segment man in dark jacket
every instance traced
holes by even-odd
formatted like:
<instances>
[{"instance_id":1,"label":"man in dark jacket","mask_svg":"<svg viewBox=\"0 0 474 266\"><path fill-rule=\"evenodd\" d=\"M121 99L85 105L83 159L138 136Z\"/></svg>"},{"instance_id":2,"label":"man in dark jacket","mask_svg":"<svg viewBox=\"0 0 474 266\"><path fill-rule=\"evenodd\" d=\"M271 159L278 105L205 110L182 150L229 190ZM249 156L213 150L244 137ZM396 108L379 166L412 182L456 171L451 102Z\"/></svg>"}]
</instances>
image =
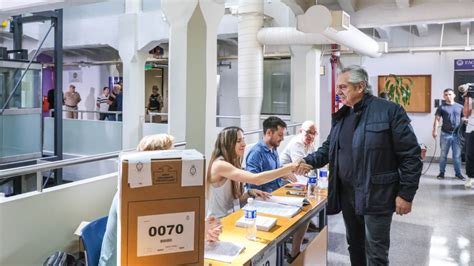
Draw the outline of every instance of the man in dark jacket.
<instances>
[{"instance_id":1,"label":"man in dark jacket","mask_svg":"<svg viewBox=\"0 0 474 266\"><path fill-rule=\"evenodd\" d=\"M351 66L344 69L338 77L337 92L345 104L333 117L332 127L328 138L317 151L302 159L313 167L319 168L329 163L330 176L329 181L328 214L334 214L342 211L351 261L351 265L388 265L388 257L390 241L390 229L393 212L402 215L411 212L412 202L418 186L422 168L419 145L410 124L410 120L402 107L396 104L371 95L367 72L359 66Z\"/></svg>"}]
</instances>

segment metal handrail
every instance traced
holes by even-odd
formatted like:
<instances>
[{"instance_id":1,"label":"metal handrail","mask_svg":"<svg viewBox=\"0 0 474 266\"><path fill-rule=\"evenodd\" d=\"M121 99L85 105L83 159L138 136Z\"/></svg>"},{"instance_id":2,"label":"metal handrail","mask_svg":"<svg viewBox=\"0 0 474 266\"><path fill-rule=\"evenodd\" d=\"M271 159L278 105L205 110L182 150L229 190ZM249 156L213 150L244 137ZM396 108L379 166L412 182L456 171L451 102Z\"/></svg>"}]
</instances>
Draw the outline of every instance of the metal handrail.
<instances>
[{"instance_id":1,"label":"metal handrail","mask_svg":"<svg viewBox=\"0 0 474 266\"><path fill-rule=\"evenodd\" d=\"M62 109L63 113L66 112L72 112L81 113L80 120L84 120L83 117L83 113L87 113L104 114L114 114L117 121L118 117L118 115L122 114L122 111L106 111L88 110L70 110ZM56 109L50 109L49 111L49 115L52 116L52 112L56 111L54 110Z\"/></svg>"},{"instance_id":2,"label":"metal handrail","mask_svg":"<svg viewBox=\"0 0 474 266\"><path fill-rule=\"evenodd\" d=\"M16 176L20 176L25 174L46 171L52 170L65 167L84 163L88 163L101 160L112 159L118 157L122 152L126 152L135 151L135 149L130 149L128 150L118 151L100 154L83 157L78 158L66 159L59 161L45 163L33 165L25 166L20 168L16 168L4 170L0 170L0 180ZM187 142L179 142L174 145L174 147L178 147L185 146Z\"/></svg>"},{"instance_id":3,"label":"metal handrail","mask_svg":"<svg viewBox=\"0 0 474 266\"><path fill-rule=\"evenodd\" d=\"M237 120L242 118L239 116L222 115L221 115L216 115L216 118L223 119L235 119ZM282 119L280 115L279 117L284 121L291 121L291 118L289 117L283 117ZM266 119L271 116L269 115L262 115L261 114L260 119Z\"/></svg>"},{"instance_id":4,"label":"metal handrail","mask_svg":"<svg viewBox=\"0 0 474 266\"><path fill-rule=\"evenodd\" d=\"M259 133L263 133L263 129L259 129L257 130L253 130L244 132L244 135L249 135ZM295 124L291 124L287 125L287 128L291 128L295 127L300 126L304 123L293 123Z\"/></svg>"},{"instance_id":5,"label":"metal handrail","mask_svg":"<svg viewBox=\"0 0 474 266\"><path fill-rule=\"evenodd\" d=\"M0 170L0 180L12 177L19 176L26 174L32 173L52 170L65 167L84 163L88 163L96 161L110 159L118 157L122 152L134 151L136 149L130 149L128 150L118 151L100 154L83 157L78 158L66 159L59 161L45 163L39 164L4 170ZM262 133L262 129L246 131L243 135L249 135L253 134ZM287 128L297 127L302 125L302 123L288 124ZM179 142L174 145L174 147L178 147L185 146L187 142Z\"/></svg>"}]
</instances>

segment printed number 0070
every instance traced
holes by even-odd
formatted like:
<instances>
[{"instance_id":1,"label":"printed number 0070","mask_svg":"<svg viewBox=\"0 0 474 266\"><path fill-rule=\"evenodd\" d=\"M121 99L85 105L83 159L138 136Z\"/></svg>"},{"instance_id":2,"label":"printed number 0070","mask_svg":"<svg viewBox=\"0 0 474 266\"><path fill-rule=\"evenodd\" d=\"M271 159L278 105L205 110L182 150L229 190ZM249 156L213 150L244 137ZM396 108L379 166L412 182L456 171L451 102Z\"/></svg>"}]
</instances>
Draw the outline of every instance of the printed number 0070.
<instances>
[{"instance_id":1,"label":"printed number 0070","mask_svg":"<svg viewBox=\"0 0 474 266\"><path fill-rule=\"evenodd\" d=\"M184 230L184 226L182 224L179 224L175 225L168 225L164 226L164 225L156 227L150 227L148 231L149 235L149 236L153 237L157 235L162 236L168 233L168 235L169 235L173 234L173 230L178 234L182 234Z\"/></svg>"}]
</instances>

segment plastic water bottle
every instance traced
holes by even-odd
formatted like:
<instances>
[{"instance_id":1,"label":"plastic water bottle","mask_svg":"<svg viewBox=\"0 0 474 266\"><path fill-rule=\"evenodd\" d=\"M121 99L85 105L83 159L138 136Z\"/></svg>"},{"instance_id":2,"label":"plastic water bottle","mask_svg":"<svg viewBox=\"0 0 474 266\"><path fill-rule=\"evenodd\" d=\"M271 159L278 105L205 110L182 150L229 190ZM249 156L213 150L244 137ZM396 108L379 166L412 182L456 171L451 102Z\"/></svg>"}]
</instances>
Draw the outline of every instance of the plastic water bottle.
<instances>
[{"instance_id":1,"label":"plastic water bottle","mask_svg":"<svg viewBox=\"0 0 474 266\"><path fill-rule=\"evenodd\" d=\"M309 198L313 198L316 196L317 182L317 177L316 173L312 170L307 174L308 180L307 187L308 185L307 193L307 197Z\"/></svg>"},{"instance_id":2,"label":"plastic water bottle","mask_svg":"<svg viewBox=\"0 0 474 266\"><path fill-rule=\"evenodd\" d=\"M257 228L256 226L257 210L253 202L254 198L248 198L247 203L247 204L244 210L245 216L245 221L247 225L246 237L247 239L255 241L256 239Z\"/></svg>"},{"instance_id":3,"label":"plastic water bottle","mask_svg":"<svg viewBox=\"0 0 474 266\"><path fill-rule=\"evenodd\" d=\"M321 169L319 169L319 173L318 186L321 190L327 190L328 188L328 170L323 168Z\"/></svg>"}]
</instances>

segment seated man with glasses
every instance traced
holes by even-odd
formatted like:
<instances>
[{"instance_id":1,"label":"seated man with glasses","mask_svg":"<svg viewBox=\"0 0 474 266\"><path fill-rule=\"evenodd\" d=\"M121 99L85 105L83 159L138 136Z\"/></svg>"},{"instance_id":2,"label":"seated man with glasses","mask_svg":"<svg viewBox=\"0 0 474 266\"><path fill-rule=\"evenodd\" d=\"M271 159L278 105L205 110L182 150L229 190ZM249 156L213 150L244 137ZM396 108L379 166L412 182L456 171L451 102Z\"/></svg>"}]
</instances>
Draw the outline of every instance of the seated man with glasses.
<instances>
[{"instance_id":1,"label":"seated man with glasses","mask_svg":"<svg viewBox=\"0 0 474 266\"><path fill-rule=\"evenodd\" d=\"M280 161L282 164L286 164L297 161L305 157L309 154L315 152L314 142L315 138L318 134L318 132L315 124L313 121L307 120L302 125L300 129L300 133L291 140L280 155Z\"/></svg>"}]
</instances>

